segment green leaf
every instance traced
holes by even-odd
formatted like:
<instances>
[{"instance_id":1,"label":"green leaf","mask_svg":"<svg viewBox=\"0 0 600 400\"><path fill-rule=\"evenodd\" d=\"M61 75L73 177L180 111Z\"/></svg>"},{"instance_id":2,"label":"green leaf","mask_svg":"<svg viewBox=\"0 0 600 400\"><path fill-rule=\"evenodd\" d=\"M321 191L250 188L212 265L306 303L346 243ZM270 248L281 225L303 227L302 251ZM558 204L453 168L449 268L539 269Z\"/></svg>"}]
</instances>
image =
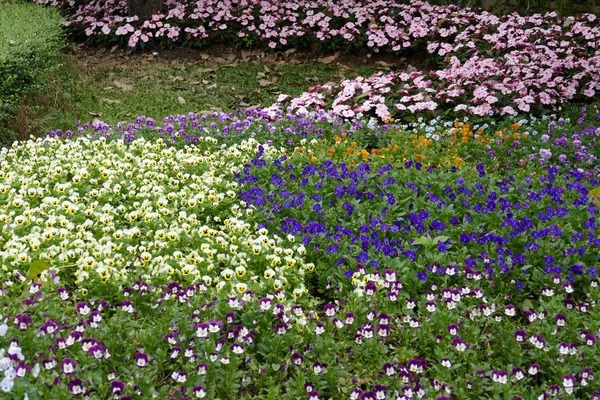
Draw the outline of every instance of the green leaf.
<instances>
[{"instance_id":1,"label":"green leaf","mask_svg":"<svg viewBox=\"0 0 600 400\"><path fill-rule=\"evenodd\" d=\"M526 299L523 301L523 305L525 308L532 309L535 307L530 299Z\"/></svg>"},{"instance_id":2,"label":"green leaf","mask_svg":"<svg viewBox=\"0 0 600 400\"><path fill-rule=\"evenodd\" d=\"M29 281L30 280L36 282L38 281L41 274L46 270L50 268L50 263L49 265L46 261L40 260L36 260L31 263L28 271L26 275L27 280Z\"/></svg>"},{"instance_id":3,"label":"green leaf","mask_svg":"<svg viewBox=\"0 0 600 400\"><path fill-rule=\"evenodd\" d=\"M271 365L274 371L279 371L281 365L277 363L274 363Z\"/></svg>"},{"instance_id":4,"label":"green leaf","mask_svg":"<svg viewBox=\"0 0 600 400\"><path fill-rule=\"evenodd\" d=\"M426 246L431 244L431 239L425 235L414 240L413 245L424 245Z\"/></svg>"},{"instance_id":5,"label":"green leaf","mask_svg":"<svg viewBox=\"0 0 600 400\"><path fill-rule=\"evenodd\" d=\"M435 244L439 244L437 243L441 241L444 242L446 241L450 238L447 236L439 236L435 238L434 237L433 242Z\"/></svg>"}]
</instances>

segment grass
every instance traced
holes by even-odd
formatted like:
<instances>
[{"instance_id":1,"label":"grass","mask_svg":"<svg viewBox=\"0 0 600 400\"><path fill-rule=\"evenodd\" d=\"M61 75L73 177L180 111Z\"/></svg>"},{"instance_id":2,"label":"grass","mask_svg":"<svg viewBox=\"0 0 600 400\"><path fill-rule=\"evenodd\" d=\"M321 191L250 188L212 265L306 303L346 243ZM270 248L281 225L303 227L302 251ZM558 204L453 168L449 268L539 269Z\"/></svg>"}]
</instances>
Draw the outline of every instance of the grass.
<instances>
[{"instance_id":1,"label":"grass","mask_svg":"<svg viewBox=\"0 0 600 400\"><path fill-rule=\"evenodd\" d=\"M85 122L98 118L108 123L130 120L141 114L159 119L167 115L207 110L233 110L253 106L270 106L279 94L299 95L312 86L373 73L383 68L381 66L352 63L340 63L329 60L289 58L279 59L273 55L261 56L255 59L246 57L241 60L232 53L227 58L210 56L205 53L184 54L162 53L127 54L121 51L93 51L72 45L70 54L64 54L63 68L51 76L49 88L43 93L25 98L15 119L9 123L8 129L16 133L19 138L43 135L54 129L72 129L78 120Z\"/></svg>"},{"instance_id":2,"label":"grass","mask_svg":"<svg viewBox=\"0 0 600 400\"><path fill-rule=\"evenodd\" d=\"M8 2L0 0L0 145L10 143L15 137L6 130L7 121L11 119L20 120L15 117L23 96L33 93L38 93L46 88L47 76L57 68L61 49L64 45L64 36L62 28L62 18L57 9L40 7L36 5L22 1L14 1Z\"/></svg>"}]
</instances>

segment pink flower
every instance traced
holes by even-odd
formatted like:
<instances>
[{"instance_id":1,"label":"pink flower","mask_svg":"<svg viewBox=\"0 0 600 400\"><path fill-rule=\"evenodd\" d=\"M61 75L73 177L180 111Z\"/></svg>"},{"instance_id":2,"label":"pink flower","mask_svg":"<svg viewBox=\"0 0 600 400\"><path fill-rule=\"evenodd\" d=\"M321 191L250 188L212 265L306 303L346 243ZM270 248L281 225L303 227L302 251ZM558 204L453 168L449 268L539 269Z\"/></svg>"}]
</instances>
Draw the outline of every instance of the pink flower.
<instances>
[{"instance_id":1,"label":"pink flower","mask_svg":"<svg viewBox=\"0 0 600 400\"><path fill-rule=\"evenodd\" d=\"M517 114L513 107L509 106L506 106L501 109L501 114L504 114L513 115Z\"/></svg>"},{"instance_id":2,"label":"pink flower","mask_svg":"<svg viewBox=\"0 0 600 400\"><path fill-rule=\"evenodd\" d=\"M128 42L128 46L133 48L136 47L137 43L139 40L140 39L136 36L132 35L129 40Z\"/></svg>"},{"instance_id":3,"label":"pink flower","mask_svg":"<svg viewBox=\"0 0 600 400\"><path fill-rule=\"evenodd\" d=\"M595 90L591 89L588 89L584 90L583 94L588 97L594 97L595 93Z\"/></svg>"}]
</instances>

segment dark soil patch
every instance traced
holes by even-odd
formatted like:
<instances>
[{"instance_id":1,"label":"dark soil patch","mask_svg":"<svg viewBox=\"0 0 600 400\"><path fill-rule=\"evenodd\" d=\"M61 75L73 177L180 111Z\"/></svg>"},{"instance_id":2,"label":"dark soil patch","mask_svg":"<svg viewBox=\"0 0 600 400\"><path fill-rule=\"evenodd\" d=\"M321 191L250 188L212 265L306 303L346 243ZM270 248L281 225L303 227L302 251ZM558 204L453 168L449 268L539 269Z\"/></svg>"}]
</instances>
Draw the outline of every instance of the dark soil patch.
<instances>
[{"instance_id":1,"label":"dark soil patch","mask_svg":"<svg viewBox=\"0 0 600 400\"><path fill-rule=\"evenodd\" d=\"M132 51L116 47L110 48L80 45L73 45L65 49L66 53L74 54L87 66L122 66L132 62L147 62L153 60L193 63L212 65L234 66L240 62L253 62L266 65L298 65L303 63L316 62L353 67L360 66L370 66L394 71L413 70L430 70L436 67L427 61L423 53L410 48L402 55L387 53L370 53L365 49L350 53L323 54L313 50L297 50L293 49L283 52L266 52L262 50L244 50L231 46L216 44L204 49L180 48L157 50L153 49L149 50Z\"/></svg>"}]
</instances>

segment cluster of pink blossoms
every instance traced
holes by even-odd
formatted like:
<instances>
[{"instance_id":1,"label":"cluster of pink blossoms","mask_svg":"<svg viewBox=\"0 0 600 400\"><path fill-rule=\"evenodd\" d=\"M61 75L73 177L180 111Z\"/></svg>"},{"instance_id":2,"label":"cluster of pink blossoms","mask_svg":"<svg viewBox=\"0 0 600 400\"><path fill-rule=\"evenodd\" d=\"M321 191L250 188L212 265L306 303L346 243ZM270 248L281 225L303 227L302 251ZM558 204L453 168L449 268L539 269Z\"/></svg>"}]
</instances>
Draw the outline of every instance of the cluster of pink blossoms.
<instances>
[{"instance_id":1,"label":"cluster of pink blossoms","mask_svg":"<svg viewBox=\"0 0 600 400\"><path fill-rule=\"evenodd\" d=\"M76 7L71 0L34 0L41 3L71 6L75 10L65 25L96 42L104 44L125 43L130 47L176 43L199 46L215 43L234 43L240 46L254 45L269 49L281 49L293 47L311 47L346 50L366 48L373 52L403 53L408 48L425 51L436 67L428 71L380 73L343 82L335 87L317 86L295 99L281 97L274 105L311 108L331 107L335 114L349 118L372 113L383 119L400 115L446 110L475 115L527 113L536 109L556 109L562 102L592 99L600 88L600 22L594 14L559 18L555 12L524 17L516 13L499 17L489 13L453 6L437 6L421 1L404 4L391 0L322 0L312 1L202 0L194 2L166 0L163 11L148 20L127 16L127 0L94 0Z\"/></svg>"},{"instance_id":2,"label":"cluster of pink blossoms","mask_svg":"<svg viewBox=\"0 0 600 400\"><path fill-rule=\"evenodd\" d=\"M178 0L165 0L164 10L143 22L136 16L130 17L127 12L127 0L93 0L77 6L73 0L33 0L39 3L76 8L66 24L75 30L85 32L86 36L108 41L109 37L123 36L131 47L139 46L139 42L192 41L203 39L207 41L228 41L230 37L246 38L254 44L259 43L271 49L297 45L311 46L316 42L330 42L342 46L348 45L355 48L367 46L375 52L382 50L399 51L403 48L412 46L420 40L434 36L451 39L458 32L468 27L471 19L476 18L476 13L456 6L442 7L419 1L409 5L387 0L370 0L366 1L348 0L340 2L329 0L308 1L204 0L189 2ZM448 22L449 27L440 27Z\"/></svg>"},{"instance_id":3,"label":"cluster of pink blossoms","mask_svg":"<svg viewBox=\"0 0 600 400\"><path fill-rule=\"evenodd\" d=\"M371 76L347 80L334 87L327 85L314 87L299 97L292 99L281 95L275 106L290 106L295 109L302 107L331 107L334 114L348 118L374 113L381 119L408 113L412 114L444 109L478 116L526 113L543 108L555 109L565 101L593 99L600 88L600 28L594 15L577 18L557 19L554 13L524 17L515 14L500 18L481 13L481 19L472 21L472 25L455 36L452 45L437 36L429 40L426 51L437 61L439 69L428 71L378 73Z\"/></svg>"}]
</instances>

